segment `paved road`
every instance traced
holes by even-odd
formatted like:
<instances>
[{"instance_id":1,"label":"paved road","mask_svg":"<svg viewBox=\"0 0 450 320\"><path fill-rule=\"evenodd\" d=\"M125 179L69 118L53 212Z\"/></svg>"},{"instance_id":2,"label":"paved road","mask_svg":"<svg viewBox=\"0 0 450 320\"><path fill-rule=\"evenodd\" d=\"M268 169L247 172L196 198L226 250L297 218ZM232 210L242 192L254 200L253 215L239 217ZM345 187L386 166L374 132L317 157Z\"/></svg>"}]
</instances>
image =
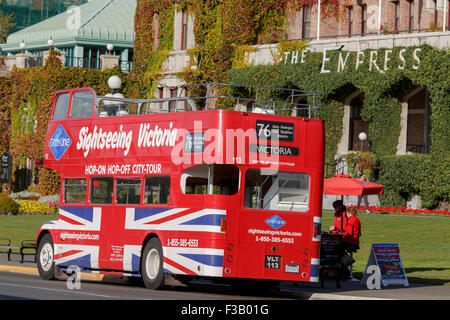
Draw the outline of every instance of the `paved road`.
<instances>
[{"instance_id":1,"label":"paved road","mask_svg":"<svg viewBox=\"0 0 450 320\"><path fill-rule=\"evenodd\" d=\"M7 261L5 254L0 254L0 299L73 299L96 300L105 299L109 300L120 299L135 300L139 299L160 300L242 300L286 299L307 300L363 300L382 299L405 300L450 300L450 286L437 286L412 284L408 287L400 286L392 286L384 287L380 290L370 290L364 285L359 282L341 281L342 288L337 289L334 282L330 280L325 282L325 288L320 288L319 284L299 283L283 283L276 291L254 292L238 295L228 287L211 285L197 282L188 288L182 287L172 287L167 290L157 291L151 291L141 287L131 285L119 278L105 278L100 281L86 279L89 275L83 274L82 290L69 290L65 281L43 281L37 274L36 265L29 256L25 263L18 263L19 256L12 256L13 261Z\"/></svg>"},{"instance_id":2,"label":"paved road","mask_svg":"<svg viewBox=\"0 0 450 320\"><path fill-rule=\"evenodd\" d=\"M171 287L165 290L152 291L140 286L124 283L113 282L115 280L97 281L93 280L81 281L80 285L81 289L69 289L66 280L61 280L48 281L41 279L38 275L12 272L0 271L0 299L8 299L19 300L23 299L52 300L117 300L230 300L246 300L283 299L287 294L273 294L265 293L254 296L235 295L228 287L213 286L206 283L198 283L189 288L183 287Z\"/></svg>"}]
</instances>

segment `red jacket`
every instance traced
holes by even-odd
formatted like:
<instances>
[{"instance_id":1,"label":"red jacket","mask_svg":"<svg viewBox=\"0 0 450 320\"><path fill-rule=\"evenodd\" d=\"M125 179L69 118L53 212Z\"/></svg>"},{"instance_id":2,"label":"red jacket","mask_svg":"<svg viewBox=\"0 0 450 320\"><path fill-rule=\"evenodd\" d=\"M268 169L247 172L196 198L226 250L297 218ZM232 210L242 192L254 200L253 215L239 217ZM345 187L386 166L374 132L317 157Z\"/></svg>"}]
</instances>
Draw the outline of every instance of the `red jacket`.
<instances>
[{"instance_id":1,"label":"red jacket","mask_svg":"<svg viewBox=\"0 0 450 320\"><path fill-rule=\"evenodd\" d=\"M352 244L359 245L359 238L361 235L361 224L359 219L354 215L353 215L348 218L347 223L343 237L343 241Z\"/></svg>"},{"instance_id":2,"label":"red jacket","mask_svg":"<svg viewBox=\"0 0 450 320\"><path fill-rule=\"evenodd\" d=\"M336 229L331 233L344 233L347 223L347 214L345 210L342 213L342 215L334 215L334 225ZM341 220L342 218L342 222Z\"/></svg>"}]
</instances>

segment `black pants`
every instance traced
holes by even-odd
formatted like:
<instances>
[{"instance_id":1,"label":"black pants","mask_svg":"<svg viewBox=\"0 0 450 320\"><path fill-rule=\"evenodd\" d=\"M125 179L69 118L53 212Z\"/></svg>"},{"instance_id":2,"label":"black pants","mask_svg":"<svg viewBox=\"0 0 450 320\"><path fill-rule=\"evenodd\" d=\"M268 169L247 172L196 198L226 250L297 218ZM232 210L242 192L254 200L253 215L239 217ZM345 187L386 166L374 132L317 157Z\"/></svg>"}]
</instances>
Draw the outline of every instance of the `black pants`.
<instances>
[{"instance_id":1,"label":"black pants","mask_svg":"<svg viewBox=\"0 0 450 320\"><path fill-rule=\"evenodd\" d=\"M334 248L333 252L339 256L340 257L344 256L349 250L353 252L354 252L360 248L359 245L353 244L348 243L343 241Z\"/></svg>"}]
</instances>

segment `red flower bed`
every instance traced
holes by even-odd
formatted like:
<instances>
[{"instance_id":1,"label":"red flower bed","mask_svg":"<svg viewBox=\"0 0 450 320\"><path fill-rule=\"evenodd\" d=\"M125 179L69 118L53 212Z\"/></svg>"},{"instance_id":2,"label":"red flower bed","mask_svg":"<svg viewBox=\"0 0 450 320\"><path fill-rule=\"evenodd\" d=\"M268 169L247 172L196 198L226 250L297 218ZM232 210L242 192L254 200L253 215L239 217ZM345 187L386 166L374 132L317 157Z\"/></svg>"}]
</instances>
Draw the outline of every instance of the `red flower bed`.
<instances>
[{"instance_id":1,"label":"red flower bed","mask_svg":"<svg viewBox=\"0 0 450 320\"><path fill-rule=\"evenodd\" d=\"M369 206L369 210L373 212L399 213L412 214L419 214L440 215L450 215L450 211L442 210L417 209L414 209L406 207L385 207ZM360 206L360 211L364 211L366 210L365 206ZM348 205L351 207L357 207L354 205Z\"/></svg>"},{"instance_id":2,"label":"red flower bed","mask_svg":"<svg viewBox=\"0 0 450 320\"><path fill-rule=\"evenodd\" d=\"M34 195L28 196L24 196L18 195L16 198L16 200L28 200L37 201L39 200L39 196Z\"/></svg>"}]
</instances>

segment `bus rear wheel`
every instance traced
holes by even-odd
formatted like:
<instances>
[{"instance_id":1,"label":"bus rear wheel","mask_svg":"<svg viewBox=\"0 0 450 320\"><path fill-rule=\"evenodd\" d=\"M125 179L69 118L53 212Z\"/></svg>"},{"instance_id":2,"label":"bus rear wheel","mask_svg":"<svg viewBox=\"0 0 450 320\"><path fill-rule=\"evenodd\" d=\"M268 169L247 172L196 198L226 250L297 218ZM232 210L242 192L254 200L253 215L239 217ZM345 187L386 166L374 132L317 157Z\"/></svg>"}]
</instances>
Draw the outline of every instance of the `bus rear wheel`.
<instances>
[{"instance_id":1,"label":"bus rear wheel","mask_svg":"<svg viewBox=\"0 0 450 320\"><path fill-rule=\"evenodd\" d=\"M163 260L163 256L162 247L160 242L158 238L152 238L145 244L143 252L141 259L141 268L142 278L145 285L148 289L156 290L161 288L164 284Z\"/></svg>"},{"instance_id":2,"label":"bus rear wheel","mask_svg":"<svg viewBox=\"0 0 450 320\"><path fill-rule=\"evenodd\" d=\"M37 265L39 273L42 278L46 280L51 280L55 279L55 273L54 250L53 241L50 234L45 234L42 238L39 244L37 252Z\"/></svg>"}]
</instances>

